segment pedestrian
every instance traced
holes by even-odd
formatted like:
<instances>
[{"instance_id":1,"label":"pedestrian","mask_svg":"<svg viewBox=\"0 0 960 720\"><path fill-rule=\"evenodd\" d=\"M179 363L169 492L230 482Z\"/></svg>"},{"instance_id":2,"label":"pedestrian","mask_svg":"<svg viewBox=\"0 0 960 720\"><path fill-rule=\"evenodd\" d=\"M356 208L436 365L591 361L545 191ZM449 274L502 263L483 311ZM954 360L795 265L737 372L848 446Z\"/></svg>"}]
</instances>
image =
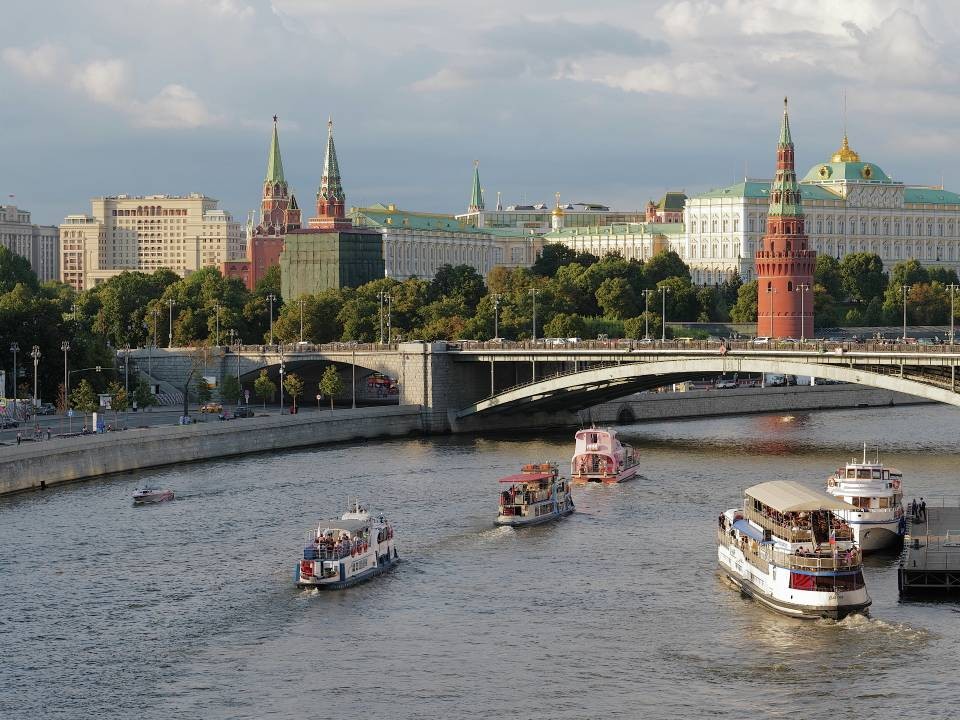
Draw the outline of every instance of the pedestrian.
<instances>
[{"instance_id":1,"label":"pedestrian","mask_svg":"<svg viewBox=\"0 0 960 720\"><path fill-rule=\"evenodd\" d=\"M925 522L927 518L926 505L924 498L921 497L920 506L920 511L923 519Z\"/></svg>"},{"instance_id":2,"label":"pedestrian","mask_svg":"<svg viewBox=\"0 0 960 720\"><path fill-rule=\"evenodd\" d=\"M16 441L18 446L21 444L22 438L21 432L17 431Z\"/></svg>"},{"instance_id":3,"label":"pedestrian","mask_svg":"<svg viewBox=\"0 0 960 720\"><path fill-rule=\"evenodd\" d=\"M48 427L46 432L47 436L47 440L50 440L52 436L52 428L50 427Z\"/></svg>"}]
</instances>

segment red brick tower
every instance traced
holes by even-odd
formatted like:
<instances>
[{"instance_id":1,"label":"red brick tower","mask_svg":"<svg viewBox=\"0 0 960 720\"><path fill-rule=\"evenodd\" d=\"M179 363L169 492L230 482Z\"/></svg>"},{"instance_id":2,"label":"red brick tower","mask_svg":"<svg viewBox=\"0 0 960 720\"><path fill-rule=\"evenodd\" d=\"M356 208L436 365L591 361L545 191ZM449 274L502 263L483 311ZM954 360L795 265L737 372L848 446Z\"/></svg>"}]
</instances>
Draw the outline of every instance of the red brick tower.
<instances>
[{"instance_id":1,"label":"red brick tower","mask_svg":"<svg viewBox=\"0 0 960 720\"><path fill-rule=\"evenodd\" d=\"M331 118L328 122L328 135L323 172L320 186L317 193L316 205L317 215L309 221L310 227L331 230L352 229L352 222L345 217L345 195L342 185L337 156L333 138L333 124Z\"/></svg>"},{"instance_id":2,"label":"red brick tower","mask_svg":"<svg viewBox=\"0 0 960 720\"><path fill-rule=\"evenodd\" d=\"M785 97L783 118L778 146L776 175L771 187L766 232L755 258L758 287L758 309L757 336L804 338L813 338L813 277L816 253L808 248L809 242L805 230L800 191L795 172L794 152Z\"/></svg>"},{"instance_id":3,"label":"red brick tower","mask_svg":"<svg viewBox=\"0 0 960 720\"><path fill-rule=\"evenodd\" d=\"M297 205L295 197L290 193L284 176L277 129L277 116L273 116L274 126L268 158L268 165L264 183L261 207L261 222L256 234L272 236L281 236L289 229L299 228L301 223L300 211Z\"/></svg>"}]
</instances>

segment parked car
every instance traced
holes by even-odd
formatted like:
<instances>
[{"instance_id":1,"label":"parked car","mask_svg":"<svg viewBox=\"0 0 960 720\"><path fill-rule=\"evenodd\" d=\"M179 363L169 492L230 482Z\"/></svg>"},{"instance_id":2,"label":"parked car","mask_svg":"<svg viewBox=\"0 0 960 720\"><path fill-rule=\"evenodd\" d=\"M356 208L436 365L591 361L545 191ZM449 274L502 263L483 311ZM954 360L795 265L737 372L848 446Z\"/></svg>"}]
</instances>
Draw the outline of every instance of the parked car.
<instances>
[{"instance_id":1,"label":"parked car","mask_svg":"<svg viewBox=\"0 0 960 720\"><path fill-rule=\"evenodd\" d=\"M221 403L214 401L210 401L201 405L200 412L203 413L214 413L218 414L222 412L223 408Z\"/></svg>"},{"instance_id":2,"label":"parked car","mask_svg":"<svg viewBox=\"0 0 960 720\"><path fill-rule=\"evenodd\" d=\"M5 416L0 418L0 429L17 428L20 424L15 420Z\"/></svg>"},{"instance_id":3,"label":"parked car","mask_svg":"<svg viewBox=\"0 0 960 720\"><path fill-rule=\"evenodd\" d=\"M759 336L754 338L752 342L753 345L769 345L771 341L770 337L763 336Z\"/></svg>"},{"instance_id":4,"label":"parked car","mask_svg":"<svg viewBox=\"0 0 960 720\"><path fill-rule=\"evenodd\" d=\"M41 415L52 415L56 413L56 408L54 404L50 403L42 403L37 409L36 414Z\"/></svg>"},{"instance_id":5,"label":"parked car","mask_svg":"<svg viewBox=\"0 0 960 720\"><path fill-rule=\"evenodd\" d=\"M735 389L739 387L738 383L734 380L728 379L719 379L715 384L715 389Z\"/></svg>"},{"instance_id":6,"label":"parked car","mask_svg":"<svg viewBox=\"0 0 960 720\"><path fill-rule=\"evenodd\" d=\"M237 406L233 411L233 416L236 418L247 418L254 417L254 411L251 407L247 406Z\"/></svg>"}]
</instances>

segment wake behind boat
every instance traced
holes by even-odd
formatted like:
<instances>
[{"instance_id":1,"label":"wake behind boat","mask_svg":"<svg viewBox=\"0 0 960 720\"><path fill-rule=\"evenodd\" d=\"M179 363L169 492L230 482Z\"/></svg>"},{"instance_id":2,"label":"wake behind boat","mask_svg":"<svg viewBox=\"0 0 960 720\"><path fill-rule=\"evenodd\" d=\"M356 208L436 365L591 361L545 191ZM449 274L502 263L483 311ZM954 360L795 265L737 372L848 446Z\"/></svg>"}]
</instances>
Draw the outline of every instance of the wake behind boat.
<instances>
[{"instance_id":1,"label":"wake behind boat","mask_svg":"<svg viewBox=\"0 0 960 720\"><path fill-rule=\"evenodd\" d=\"M136 490L133 496L133 502L135 505L154 504L174 499L175 495L173 491L169 489L163 489L148 486Z\"/></svg>"},{"instance_id":2,"label":"wake behind boat","mask_svg":"<svg viewBox=\"0 0 960 720\"><path fill-rule=\"evenodd\" d=\"M632 478L638 473L639 461L632 447L626 444L621 443L615 430L608 428L592 428L578 431L575 436L576 445L575 452L571 462L571 481L575 483L597 482L608 483L620 483Z\"/></svg>"},{"instance_id":3,"label":"wake behind boat","mask_svg":"<svg viewBox=\"0 0 960 720\"><path fill-rule=\"evenodd\" d=\"M559 476L557 465L549 463L523 465L521 473L508 476L500 479L498 483L510 485L500 492L499 510L496 525L517 527L540 524L572 513L575 509L568 482Z\"/></svg>"},{"instance_id":4,"label":"wake behind boat","mask_svg":"<svg viewBox=\"0 0 960 720\"><path fill-rule=\"evenodd\" d=\"M851 510L841 510L837 512L852 528L854 541L864 552L875 551L901 543L906 530L906 521L903 505L902 474L898 470L886 467L880 461L878 452L875 462L869 463L866 456L866 445L864 444L862 463L854 458L827 479L827 492L854 506Z\"/></svg>"},{"instance_id":5,"label":"wake behind boat","mask_svg":"<svg viewBox=\"0 0 960 720\"><path fill-rule=\"evenodd\" d=\"M837 513L854 508L837 498L790 481L772 481L753 486L745 491L743 508L729 509L720 515L717 536L719 565L727 576L745 595L782 614L800 618L826 617L839 619L849 614L864 611L871 603L863 578L861 553L854 543L852 529Z\"/></svg>"},{"instance_id":6,"label":"wake behind boat","mask_svg":"<svg viewBox=\"0 0 960 720\"><path fill-rule=\"evenodd\" d=\"M394 539L394 530L382 515L372 519L367 510L356 501L352 509L342 514L339 519L320 522L315 532L311 532L303 552L303 556L295 568L294 581L298 588L313 588L327 590L339 590L370 579L394 567L399 561Z\"/></svg>"}]
</instances>

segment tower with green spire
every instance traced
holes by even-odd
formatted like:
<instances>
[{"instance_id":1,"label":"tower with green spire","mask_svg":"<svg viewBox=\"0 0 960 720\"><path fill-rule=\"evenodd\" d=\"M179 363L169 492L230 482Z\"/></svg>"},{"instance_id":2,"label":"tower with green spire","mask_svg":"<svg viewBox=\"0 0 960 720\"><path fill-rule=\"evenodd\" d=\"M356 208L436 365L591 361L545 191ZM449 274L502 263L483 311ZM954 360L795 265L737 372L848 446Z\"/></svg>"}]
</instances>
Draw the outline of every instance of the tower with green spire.
<instances>
[{"instance_id":1,"label":"tower with green spire","mask_svg":"<svg viewBox=\"0 0 960 720\"><path fill-rule=\"evenodd\" d=\"M755 257L755 267L758 280L758 311L757 336L808 338L813 337L813 276L816 253L809 249L809 240L806 232L799 185L796 178L794 150L787 107L787 98L784 98L784 108L778 143L776 173L770 188L766 231Z\"/></svg>"},{"instance_id":2,"label":"tower with green spire","mask_svg":"<svg viewBox=\"0 0 960 720\"><path fill-rule=\"evenodd\" d=\"M468 213L478 212L485 209L482 189L480 183L478 167L480 161L474 161L474 167L473 180L469 205L468 206Z\"/></svg>"},{"instance_id":3,"label":"tower with green spire","mask_svg":"<svg viewBox=\"0 0 960 720\"><path fill-rule=\"evenodd\" d=\"M274 114L272 134L268 154L267 166L263 189L260 223L254 234L272 236L283 235L286 230L300 226L300 214L284 176L278 133L278 117Z\"/></svg>"},{"instance_id":4,"label":"tower with green spire","mask_svg":"<svg viewBox=\"0 0 960 720\"><path fill-rule=\"evenodd\" d=\"M345 194L342 183L333 135L333 123L330 117L327 124L328 134L324 162L323 172L316 198L317 217L311 219L310 226L331 229L346 229L352 227L352 222L345 217Z\"/></svg>"}]
</instances>

